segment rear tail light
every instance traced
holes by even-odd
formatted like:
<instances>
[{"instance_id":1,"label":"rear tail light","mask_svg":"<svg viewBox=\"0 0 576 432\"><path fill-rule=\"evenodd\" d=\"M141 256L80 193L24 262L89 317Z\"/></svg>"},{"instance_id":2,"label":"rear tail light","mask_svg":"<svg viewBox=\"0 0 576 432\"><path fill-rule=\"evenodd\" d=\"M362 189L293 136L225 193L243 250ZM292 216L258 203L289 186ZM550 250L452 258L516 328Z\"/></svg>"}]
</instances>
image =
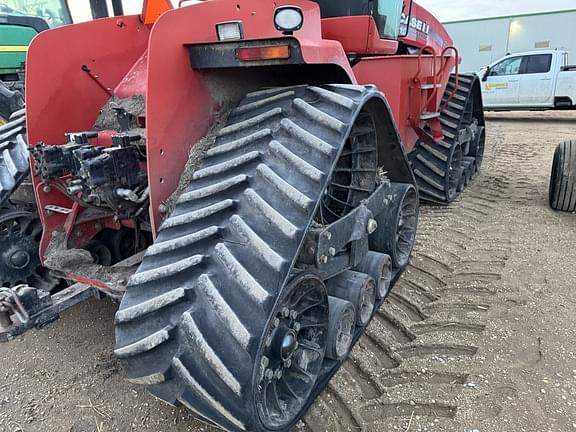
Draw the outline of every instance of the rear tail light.
<instances>
[{"instance_id":1,"label":"rear tail light","mask_svg":"<svg viewBox=\"0 0 576 432\"><path fill-rule=\"evenodd\" d=\"M286 59L290 58L290 45L276 45L278 46L254 47L240 48L236 49L236 58L241 61L275 60L276 59Z\"/></svg>"}]
</instances>

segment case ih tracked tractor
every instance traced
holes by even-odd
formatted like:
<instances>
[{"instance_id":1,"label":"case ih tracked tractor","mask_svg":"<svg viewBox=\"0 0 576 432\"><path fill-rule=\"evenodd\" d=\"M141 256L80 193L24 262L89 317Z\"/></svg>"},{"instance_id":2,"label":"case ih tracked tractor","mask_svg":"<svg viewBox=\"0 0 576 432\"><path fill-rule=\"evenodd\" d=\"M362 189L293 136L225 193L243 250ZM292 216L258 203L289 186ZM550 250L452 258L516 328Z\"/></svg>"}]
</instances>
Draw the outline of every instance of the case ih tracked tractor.
<instances>
[{"instance_id":1,"label":"case ih tracked tractor","mask_svg":"<svg viewBox=\"0 0 576 432\"><path fill-rule=\"evenodd\" d=\"M439 203L452 202L480 168L485 138L480 90L476 76L457 76L458 53L442 26L418 4L400 0L241 1L213 0L173 9L164 1L147 0L141 15L99 20L45 32L33 40L28 57L27 108L34 188L44 230L39 252L45 264L79 283L51 297L27 286L5 292L0 317L4 340L55 317L59 311L92 294L94 290L122 300L116 316L116 354L124 361L129 381L147 386L154 395L172 404L184 404L203 420L228 430L285 431L293 427L339 367L408 263L417 228L418 198Z\"/></svg>"}]
</instances>

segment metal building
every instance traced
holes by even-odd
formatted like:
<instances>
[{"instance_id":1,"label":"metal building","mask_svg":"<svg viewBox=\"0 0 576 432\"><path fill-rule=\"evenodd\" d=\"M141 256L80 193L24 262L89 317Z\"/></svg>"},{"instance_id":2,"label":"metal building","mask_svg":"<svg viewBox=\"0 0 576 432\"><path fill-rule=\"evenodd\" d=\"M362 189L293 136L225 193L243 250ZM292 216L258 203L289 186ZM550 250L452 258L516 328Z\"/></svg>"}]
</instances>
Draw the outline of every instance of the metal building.
<instances>
[{"instance_id":1,"label":"metal building","mask_svg":"<svg viewBox=\"0 0 576 432\"><path fill-rule=\"evenodd\" d=\"M475 72L509 53L532 51L536 49L564 49L570 52L571 63L576 64L576 9L561 11L477 19L449 22L445 24L456 45L459 49L462 57L461 71L468 72Z\"/></svg>"}]
</instances>

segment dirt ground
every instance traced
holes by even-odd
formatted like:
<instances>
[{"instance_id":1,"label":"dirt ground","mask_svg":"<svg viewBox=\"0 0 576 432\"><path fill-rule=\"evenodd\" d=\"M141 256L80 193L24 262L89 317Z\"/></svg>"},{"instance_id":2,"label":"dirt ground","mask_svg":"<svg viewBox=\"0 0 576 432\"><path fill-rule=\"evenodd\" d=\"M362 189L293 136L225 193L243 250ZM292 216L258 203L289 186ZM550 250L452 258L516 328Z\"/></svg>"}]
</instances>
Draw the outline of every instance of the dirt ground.
<instances>
[{"instance_id":1,"label":"dirt ground","mask_svg":"<svg viewBox=\"0 0 576 432\"><path fill-rule=\"evenodd\" d=\"M447 208L423 207L417 246L409 269L346 363L298 429L307 432L357 431L560 432L576 430L576 257L576 215L553 213L547 206L548 177L554 148L559 141L576 136L576 115L568 113L489 114L488 147L482 174L458 202ZM152 398L144 390L124 382L120 366L112 354L114 343L113 320L116 306L113 302L92 300L67 312L60 320L42 330L33 331L8 344L0 345L0 432L103 432L116 431L193 432L214 430L194 420L185 409L172 408Z\"/></svg>"}]
</instances>

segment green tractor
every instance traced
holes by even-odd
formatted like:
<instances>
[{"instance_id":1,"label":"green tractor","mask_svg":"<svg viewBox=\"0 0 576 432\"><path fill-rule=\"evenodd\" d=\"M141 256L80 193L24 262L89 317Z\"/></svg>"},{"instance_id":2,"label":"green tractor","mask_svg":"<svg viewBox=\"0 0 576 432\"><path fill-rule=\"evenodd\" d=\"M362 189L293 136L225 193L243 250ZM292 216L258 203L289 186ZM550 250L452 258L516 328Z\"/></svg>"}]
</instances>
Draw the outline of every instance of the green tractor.
<instances>
[{"instance_id":1,"label":"green tractor","mask_svg":"<svg viewBox=\"0 0 576 432\"><path fill-rule=\"evenodd\" d=\"M37 34L50 28L72 23L70 11L66 0L0 0L0 126L7 123L12 113L22 108L24 103L23 97L25 60L29 44Z\"/></svg>"}]
</instances>

